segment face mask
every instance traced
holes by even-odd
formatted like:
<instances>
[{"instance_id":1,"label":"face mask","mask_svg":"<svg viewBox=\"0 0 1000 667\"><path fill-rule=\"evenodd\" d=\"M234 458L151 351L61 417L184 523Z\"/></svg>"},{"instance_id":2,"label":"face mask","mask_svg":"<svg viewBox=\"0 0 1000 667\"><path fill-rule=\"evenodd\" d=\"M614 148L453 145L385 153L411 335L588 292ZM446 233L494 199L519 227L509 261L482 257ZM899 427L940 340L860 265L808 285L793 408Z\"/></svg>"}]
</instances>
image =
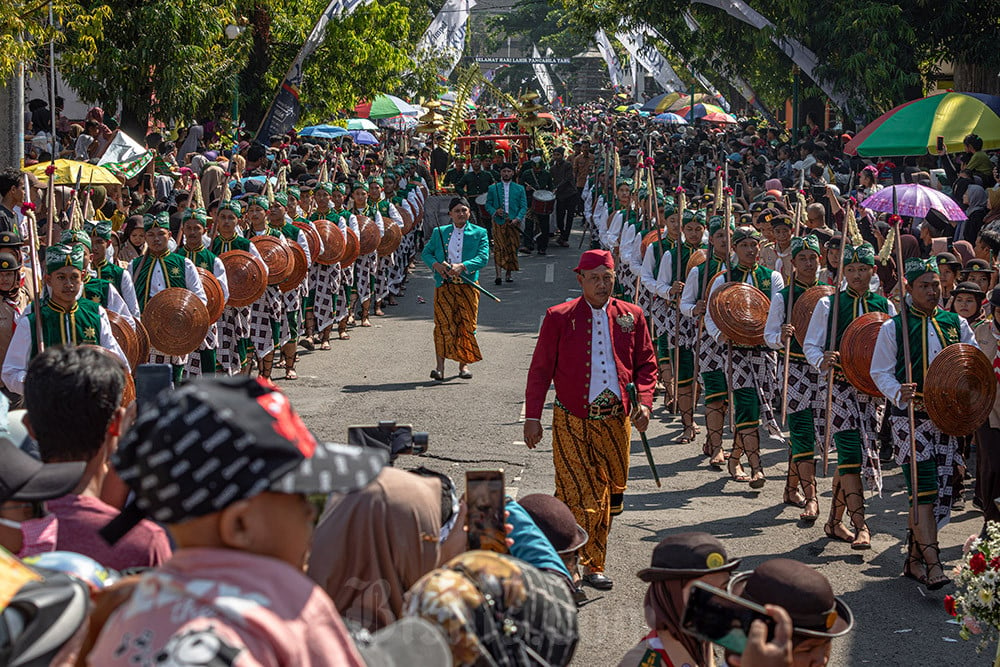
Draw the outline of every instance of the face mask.
<instances>
[{"instance_id":1,"label":"face mask","mask_svg":"<svg viewBox=\"0 0 1000 667\"><path fill-rule=\"evenodd\" d=\"M22 526L21 522L17 522L4 518L0 517L0 525L8 527L16 530L20 530Z\"/></svg>"}]
</instances>

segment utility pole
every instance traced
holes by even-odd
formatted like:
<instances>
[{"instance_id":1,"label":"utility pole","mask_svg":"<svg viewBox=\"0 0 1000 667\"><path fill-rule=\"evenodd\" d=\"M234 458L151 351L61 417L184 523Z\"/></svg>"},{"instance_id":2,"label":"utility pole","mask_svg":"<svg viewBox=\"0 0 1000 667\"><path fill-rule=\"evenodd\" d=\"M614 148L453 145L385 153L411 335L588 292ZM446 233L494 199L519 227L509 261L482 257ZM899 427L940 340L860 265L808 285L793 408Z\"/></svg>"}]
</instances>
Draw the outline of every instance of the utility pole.
<instances>
[{"instance_id":1,"label":"utility pole","mask_svg":"<svg viewBox=\"0 0 1000 667\"><path fill-rule=\"evenodd\" d=\"M0 116L8 121L3 125L8 129L0 131L0 168L20 168L24 151L24 68L21 63L16 74L0 85Z\"/></svg>"}]
</instances>

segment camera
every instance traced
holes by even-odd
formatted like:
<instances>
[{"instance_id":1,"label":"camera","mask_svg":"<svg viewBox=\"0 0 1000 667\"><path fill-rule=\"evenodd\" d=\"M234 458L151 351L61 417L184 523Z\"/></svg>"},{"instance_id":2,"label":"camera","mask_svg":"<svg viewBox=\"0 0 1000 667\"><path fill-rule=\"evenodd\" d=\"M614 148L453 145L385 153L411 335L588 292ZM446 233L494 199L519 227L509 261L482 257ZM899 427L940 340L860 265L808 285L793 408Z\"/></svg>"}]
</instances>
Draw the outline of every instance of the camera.
<instances>
[{"instance_id":1,"label":"camera","mask_svg":"<svg viewBox=\"0 0 1000 667\"><path fill-rule=\"evenodd\" d=\"M384 420L373 426L365 425L354 425L348 427L348 443L352 445L380 449L388 452L391 464L399 455L406 454L422 455L428 451L429 434L425 432L414 432L412 424L398 424L393 420Z\"/></svg>"}]
</instances>

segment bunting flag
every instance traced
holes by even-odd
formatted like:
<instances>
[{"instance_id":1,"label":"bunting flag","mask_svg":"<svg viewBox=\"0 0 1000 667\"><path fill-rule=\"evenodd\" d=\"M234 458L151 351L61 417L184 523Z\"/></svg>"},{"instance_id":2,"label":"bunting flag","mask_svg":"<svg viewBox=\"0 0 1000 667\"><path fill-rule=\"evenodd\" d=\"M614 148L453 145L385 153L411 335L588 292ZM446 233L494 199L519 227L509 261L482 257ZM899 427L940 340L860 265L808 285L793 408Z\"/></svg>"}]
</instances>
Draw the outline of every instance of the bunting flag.
<instances>
[{"instance_id":1,"label":"bunting flag","mask_svg":"<svg viewBox=\"0 0 1000 667\"><path fill-rule=\"evenodd\" d=\"M543 93L549 103L555 102L557 96L555 87L545 64L536 63L532 65L537 79L542 88ZM537 45L533 45L533 58L541 58Z\"/></svg>"},{"instance_id":2,"label":"bunting flag","mask_svg":"<svg viewBox=\"0 0 1000 667\"><path fill-rule=\"evenodd\" d=\"M604 30L600 28L595 34L595 39L597 47L601 54L607 65L610 80L614 89L620 89L625 78L625 74L622 68L621 63L610 42Z\"/></svg>"},{"instance_id":3,"label":"bunting flag","mask_svg":"<svg viewBox=\"0 0 1000 667\"><path fill-rule=\"evenodd\" d=\"M648 72L666 92L686 90L688 86L681 80L665 57L652 45L644 42L641 31L634 31L630 32L616 32L615 36L627 50L632 58Z\"/></svg>"},{"instance_id":4,"label":"bunting flag","mask_svg":"<svg viewBox=\"0 0 1000 667\"><path fill-rule=\"evenodd\" d=\"M446 56L446 60L437 73L447 79L459 62L464 50L468 20L472 9L476 4L476 0L447 0L439 12L428 27L417 46L417 52L425 57L432 56Z\"/></svg>"},{"instance_id":5,"label":"bunting flag","mask_svg":"<svg viewBox=\"0 0 1000 667\"><path fill-rule=\"evenodd\" d=\"M779 34L773 23L741 0L693 0L696 2L720 9L739 20L753 26L759 30L768 29L771 41L794 62L800 67L803 73L813 80L829 99L842 109L849 112L847 96L835 91L831 82L818 78L815 72L818 62L817 56L798 41L790 37Z\"/></svg>"},{"instance_id":6,"label":"bunting flag","mask_svg":"<svg viewBox=\"0 0 1000 667\"><path fill-rule=\"evenodd\" d=\"M146 149L119 128L98 162L98 165L104 167L117 176L123 176L126 180L133 178L144 170L152 158L152 153Z\"/></svg>"},{"instance_id":7,"label":"bunting flag","mask_svg":"<svg viewBox=\"0 0 1000 667\"><path fill-rule=\"evenodd\" d=\"M283 134L293 129L299 120L301 109L299 98L299 90L302 84L304 64L324 40L329 22L336 17L350 15L353 11L372 0L332 0L320 17L296 56L279 88L278 92L256 134L256 140L267 145L269 137Z\"/></svg>"}]
</instances>

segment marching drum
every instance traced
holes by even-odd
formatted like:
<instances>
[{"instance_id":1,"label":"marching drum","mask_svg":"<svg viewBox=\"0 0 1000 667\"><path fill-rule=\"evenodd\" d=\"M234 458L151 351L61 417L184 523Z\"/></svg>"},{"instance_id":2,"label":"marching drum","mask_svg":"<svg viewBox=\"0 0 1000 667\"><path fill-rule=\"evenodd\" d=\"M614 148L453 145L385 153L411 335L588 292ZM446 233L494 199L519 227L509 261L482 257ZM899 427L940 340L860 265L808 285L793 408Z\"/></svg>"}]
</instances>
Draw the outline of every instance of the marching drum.
<instances>
[{"instance_id":1,"label":"marching drum","mask_svg":"<svg viewBox=\"0 0 1000 667\"><path fill-rule=\"evenodd\" d=\"M478 208L478 214L481 221L485 221L489 219L489 215L487 209L486 210L487 193L483 193L475 198L475 203Z\"/></svg>"},{"instance_id":2,"label":"marching drum","mask_svg":"<svg viewBox=\"0 0 1000 667\"><path fill-rule=\"evenodd\" d=\"M554 211L556 198L553 192L545 190L535 190L532 196L531 209L534 214L541 216L545 216L549 215Z\"/></svg>"}]
</instances>

